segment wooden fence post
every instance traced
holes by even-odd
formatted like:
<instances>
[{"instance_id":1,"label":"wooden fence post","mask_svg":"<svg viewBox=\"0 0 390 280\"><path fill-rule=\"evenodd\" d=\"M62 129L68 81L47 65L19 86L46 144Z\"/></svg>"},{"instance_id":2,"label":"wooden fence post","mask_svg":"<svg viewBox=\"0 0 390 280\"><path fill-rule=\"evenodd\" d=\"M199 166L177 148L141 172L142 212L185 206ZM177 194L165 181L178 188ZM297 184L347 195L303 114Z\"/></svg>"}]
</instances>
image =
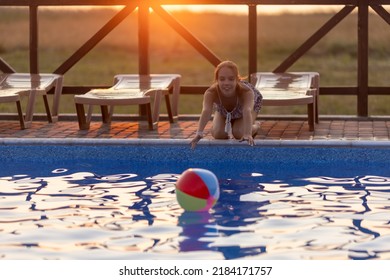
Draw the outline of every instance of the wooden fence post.
<instances>
[{"instance_id":1,"label":"wooden fence post","mask_svg":"<svg viewBox=\"0 0 390 280\"><path fill-rule=\"evenodd\" d=\"M38 59L38 6L33 4L32 3L29 7L29 51L30 69L30 73L35 73L35 74L39 72Z\"/></svg>"},{"instance_id":2,"label":"wooden fence post","mask_svg":"<svg viewBox=\"0 0 390 280\"><path fill-rule=\"evenodd\" d=\"M368 13L369 7L368 0L360 0L358 6L358 64L357 83L358 87L357 98L357 112L358 116L364 117L368 116Z\"/></svg>"},{"instance_id":3,"label":"wooden fence post","mask_svg":"<svg viewBox=\"0 0 390 280\"><path fill-rule=\"evenodd\" d=\"M139 54L139 74L150 74L149 48L149 36L150 32L149 23L149 5L144 4L141 2L138 7L138 32L139 46L138 50Z\"/></svg>"},{"instance_id":4,"label":"wooden fence post","mask_svg":"<svg viewBox=\"0 0 390 280\"><path fill-rule=\"evenodd\" d=\"M248 65L248 76L253 73L257 72L257 6L255 5L249 5L248 16L248 26L249 32L248 36L249 40L248 45L249 48L248 53L249 51L248 60L249 60Z\"/></svg>"}]
</instances>

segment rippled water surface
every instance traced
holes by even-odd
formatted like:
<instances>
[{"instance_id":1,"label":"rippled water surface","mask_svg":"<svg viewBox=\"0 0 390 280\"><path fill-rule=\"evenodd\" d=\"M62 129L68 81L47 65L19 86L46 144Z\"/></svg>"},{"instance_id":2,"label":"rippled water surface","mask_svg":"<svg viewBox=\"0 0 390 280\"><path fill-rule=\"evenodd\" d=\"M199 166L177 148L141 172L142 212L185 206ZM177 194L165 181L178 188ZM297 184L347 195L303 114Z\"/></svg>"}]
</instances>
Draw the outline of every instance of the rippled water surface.
<instances>
[{"instance_id":1,"label":"rippled water surface","mask_svg":"<svg viewBox=\"0 0 390 280\"><path fill-rule=\"evenodd\" d=\"M0 257L5 259L223 259L250 258L263 259L390 259L390 173L387 168L342 166L307 166L272 165L262 166L261 162L248 164L226 165L215 163L203 166L191 166L210 169L216 174L220 182L221 196L214 208L208 213L184 212L177 203L175 193L175 183L182 172L192 165L168 165L133 163L129 161L96 161L88 162L79 160L46 163L12 162L3 167L0 174Z\"/></svg>"}]
</instances>

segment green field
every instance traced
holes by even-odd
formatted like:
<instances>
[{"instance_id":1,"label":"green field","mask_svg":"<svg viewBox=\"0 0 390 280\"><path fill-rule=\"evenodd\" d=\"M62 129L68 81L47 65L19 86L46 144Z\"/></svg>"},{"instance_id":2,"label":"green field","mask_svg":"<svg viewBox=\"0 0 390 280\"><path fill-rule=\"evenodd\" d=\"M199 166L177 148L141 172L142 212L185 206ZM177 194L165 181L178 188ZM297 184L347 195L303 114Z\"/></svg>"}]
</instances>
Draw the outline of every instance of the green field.
<instances>
[{"instance_id":1,"label":"green field","mask_svg":"<svg viewBox=\"0 0 390 280\"><path fill-rule=\"evenodd\" d=\"M58 67L117 12L109 9L77 10L41 9L39 13L39 67L41 72L52 72ZM138 43L137 14L132 14L65 75L65 85L108 85L112 83L112 77L119 73L136 73L138 69ZM357 14L351 14L296 63L288 71L315 71L321 74L321 86L357 86ZM155 14L151 12L150 37L151 73L181 73L183 85L208 85L212 82L214 68L211 64ZM275 68L333 15L330 14L285 14L281 15L260 15L258 19L258 71L271 71ZM187 12L175 12L174 16L220 58L232 60L237 63L243 76L248 75L247 17L242 15L234 15L210 13L195 14ZM29 71L29 21L27 9L0 8L0 56L18 72ZM369 86L389 86L390 66L389 60L390 54L390 28L386 22L374 14L370 14L369 53ZM356 96L320 96L320 115L356 115ZM390 115L390 96L369 96L369 115ZM180 100L179 114L200 114L202 96L183 95ZM296 107L267 107L262 110L262 114L304 114L306 110L303 105ZM61 102L60 113L75 113L73 95L64 95ZM15 112L14 105L0 104L0 112ZM128 112L127 107L119 112ZM43 111L40 104L38 111Z\"/></svg>"}]
</instances>

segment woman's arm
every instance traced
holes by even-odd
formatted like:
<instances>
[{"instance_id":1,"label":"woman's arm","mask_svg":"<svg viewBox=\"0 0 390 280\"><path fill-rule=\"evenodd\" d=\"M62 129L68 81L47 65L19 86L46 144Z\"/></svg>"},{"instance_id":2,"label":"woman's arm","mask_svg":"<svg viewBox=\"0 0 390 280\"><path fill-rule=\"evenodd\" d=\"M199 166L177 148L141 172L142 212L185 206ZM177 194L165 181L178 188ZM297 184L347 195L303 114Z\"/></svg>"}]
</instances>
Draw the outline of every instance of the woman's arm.
<instances>
[{"instance_id":1,"label":"woman's arm","mask_svg":"<svg viewBox=\"0 0 390 280\"><path fill-rule=\"evenodd\" d=\"M243 140L247 139L252 138L252 126L253 122L252 118L252 114L254 106L254 94L252 90L245 85L242 85L243 89L241 96L242 100L243 123Z\"/></svg>"},{"instance_id":2,"label":"woman's arm","mask_svg":"<svg viewBox=\"0 0 390 280\"><path fill-rule=\"evenodd\" d=\"M207 90L204 95L203 101L203 105L201 114L198 125L198 132L203 132L206 125L210 119L213 111L213 107L214 99L215 95L213 91Z\"/></svg>"},{"instance_id":3,"label":"woman's arm","mask_svg":"<svg viewBox=\"0 0 390 280\"><path fill-rule=\"evenodd\" d=\"M195 148L197 144L203 136L204 130L207 124L211 117L213 110L213 105L215 97L215 92L209 89L205 92L203 99L203 103L202 110L198 124L198 127L196 135L191 142L191 148L193 149Z\"/></svg>"}]
</instances>

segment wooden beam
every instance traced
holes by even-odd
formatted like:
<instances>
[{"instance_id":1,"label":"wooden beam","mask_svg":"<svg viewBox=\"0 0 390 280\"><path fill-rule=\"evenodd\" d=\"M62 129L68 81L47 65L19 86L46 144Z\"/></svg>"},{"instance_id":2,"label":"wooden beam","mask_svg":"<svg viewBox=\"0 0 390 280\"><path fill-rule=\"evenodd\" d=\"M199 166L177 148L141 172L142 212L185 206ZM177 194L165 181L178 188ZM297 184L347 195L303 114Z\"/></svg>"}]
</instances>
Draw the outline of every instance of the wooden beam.
<instances>
[{"instance_id":1,"label":"wooden beam","mask_svg":"<svg viewBox=\"0 0 390 280\"><path fill-rule=\"evenodd\" d=\"M149 6L141 4L138 9L138 48L139 70L139 74L143 74L145 75L150 73L150 63L149 40L150 31L149 26Z\"/></svg>"},{"instance_id":2,"label":"wooden beam","mask_svg":"<svg viewBox=\"0 0 390 280\"><path fill-rule=\"evenodd\" d=\"M384 20L390 25L390 13L385 9L382 6L378 5L370 5L371 8Z\"/></svg>"},{"instance_id":3,"label":"wooden beam","mask_svg":"<svg viewBox=\"0 0 390 280\"><path fill-rule=\"evenodd\" d=\"M17 71L11 67L7 62L0 57L0 71L2 71L4 73L14 73Z\"/></svg>"},{"instance_id":4,"label":"wooden beam","mask_svg":"<svg viewBox=\"0 0 390 280\"><path fill-rule=\"evenodd\" d=\"M38 58L38 6L32 5L29 8L29 53L30 69L30 73L34 73L35 74L39 73Z\"/></svg>"},{"instance_id":5,"label":"wooden beam","mask_svg":"<svg viewBox=\"0 0 390 280\"><path fill-rule=\"evenodd\" d=\"M256 5L249 5L248 8L248 40L248 46L249 50L248 51L249 55L248 60L249 60L248 67L248 76L253 73L257 72L257 9Z\"/></svg>"},{"instance_id":6,"label":"wooden beam","mask_svg":"<svg viewBox=\"0 0 390 280\"><path fill-rule=\"evenodd\" d=\"M368 116L368 19L369 9L368 0L359 0L358 11L358 64L357 83L358 87L357 106L357 115L364 117Z\"/></svg>"},{"instance_id":7,"label":"wooden beam","mask_svg":"<svg viewBox=\"0 0 390 280\"><path fill-rule=\"evenodd\" d=\"M130 14L138 7L135 5L125 7L120 11L109 21L95 34L83 45L72 55L60 66L53 73L60 74L64 74L71 68L87 54L91 50L108 34L120 23Z\"/></svg>"},{"instance_id":8,"label":"wooden beam","mask_svg":"<svg viewBox=\"0 0 390 280\"><path fill-rule=\"evenodd\" d=\"M162 7L152 4L151 6L156 13L178 33L189 43L213 65L217 66L222 60L215 55L212 51L197 38L191 33L180 23L169 13L165 11Z\"/></svg>"},{"instance_id":9,"label":"wooden beam","mask_svg":"<svg viewBox=\"0 0 390 280\"><path fill-rule=\"evenodd\" d=\"M355 6L346 6L342 9L327 22L316 32L310 37L294 52L277 67L275 68L273 72L285 72L290 67L301 57L312 47L321 39L341 21L355 9Z\"/></svg>"}]
</instances>

